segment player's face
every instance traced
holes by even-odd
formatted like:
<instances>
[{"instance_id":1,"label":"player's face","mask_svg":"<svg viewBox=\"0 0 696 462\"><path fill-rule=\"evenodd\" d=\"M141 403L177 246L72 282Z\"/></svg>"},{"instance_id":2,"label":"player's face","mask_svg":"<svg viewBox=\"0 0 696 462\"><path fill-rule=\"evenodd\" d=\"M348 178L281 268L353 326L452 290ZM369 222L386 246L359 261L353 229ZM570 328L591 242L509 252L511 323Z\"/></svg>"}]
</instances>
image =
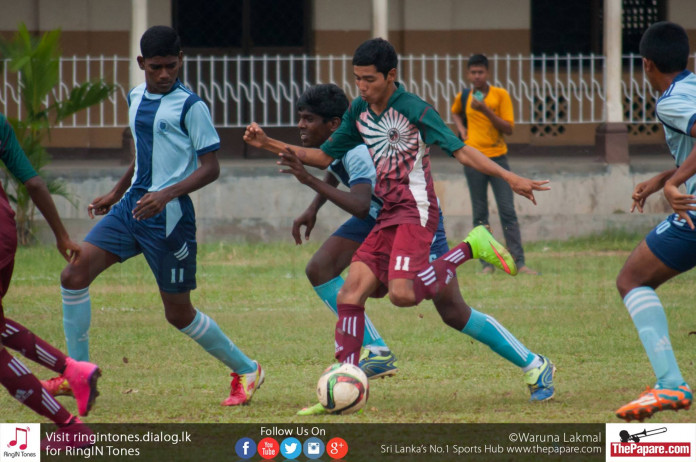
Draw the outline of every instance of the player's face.
<instances>
[{"instance_id":1,"label":"player's face","mask_svg":"<svg viewBox=\"0 0 696 462\"><path fill-rule=\"evenodd\" d=\"M393 87L396 75L396 69L392 69L386 76L377 70L374 64L369 66L353 66L355 79L361 98L371 105L385 103L391 95L393 91Z\"/></svg>"},{"instance_id":2,"label":"player's face","mask_svg":"<svg viewBox=\"0 0 696 462\"><path fill-rule=\"evenodd\" d=\"M324 122L323 117L306 110L298 111L299 118L298 125L300 132L301 145L305 147L318 147L326 141L332 133L332 129L334 125L331 120Z\"/></svg>"},{"instance_id":3,"label":"player's face","mask_svg":"<svg viewBox=\"0 0 696 462\"><path fill-rule=\"evenodd\" d=\"M488 78L488 71L485 66L481 65L472 65L468 70L468 77L474 88L478 89L485 88Z\"/></svg>"},{"instance_id":4,"label":"player's face","mask_svg":"<svg viewBox=\"0 0 696 462\"><path fill-rule=\"evenodd\" d=\"M141 69L145 71L145 79L148 91L157 94L163 94L168 92L175 83L182 65L182 56L181 52L178 56L157 56L150 58L138 57L138 63Z\"/></svg>"}]
</instances>

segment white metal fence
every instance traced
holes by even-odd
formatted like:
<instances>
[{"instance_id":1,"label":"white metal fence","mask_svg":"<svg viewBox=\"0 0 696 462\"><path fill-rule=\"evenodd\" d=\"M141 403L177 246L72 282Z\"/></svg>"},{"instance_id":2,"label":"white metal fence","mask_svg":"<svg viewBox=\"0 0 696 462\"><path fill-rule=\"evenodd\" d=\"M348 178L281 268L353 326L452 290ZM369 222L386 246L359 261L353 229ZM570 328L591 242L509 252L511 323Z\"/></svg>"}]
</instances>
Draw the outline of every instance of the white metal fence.
<instances>
[{"instance_id":1,"label":"white metal fence","mask_svg":"<svg viewBox=\"0 0 696 462\"><path fill-rule=\"evenodd\" d=\"M240 128L255 120L265 126L291 126L296 123L295 104L300 94L307 86L318 83L337 83L352 99L358 95L352 77L351 56L189 56L185 58L181 79L208 103L215 123L220 128ZM512 98L517 124L527 124L538 130L547 130L551 127L572 124L604 122L603 56L594 55L540 56L495 56L489 57L491 84L508 89ZM61 98L67 95L75 84L95 79L116 83L118 91L101 104L62 122L60 126L68 128L123 127L127 126L127 108L126 99L130 60L124 57L89 56L60 58L61 82L52 97ZM461 56L400 56L399 79L411 91L434 105L447 121L451 122L449 107L458 92L467 85L467 57ZM640 56L628 55L623 57L624 120L629 124L656 124L654 112L655 95L644 76ZM22 96L15 77L5 62L0 83L0 111L11 116L22 117L21 100Z\"/></svg>"}]
</instances>

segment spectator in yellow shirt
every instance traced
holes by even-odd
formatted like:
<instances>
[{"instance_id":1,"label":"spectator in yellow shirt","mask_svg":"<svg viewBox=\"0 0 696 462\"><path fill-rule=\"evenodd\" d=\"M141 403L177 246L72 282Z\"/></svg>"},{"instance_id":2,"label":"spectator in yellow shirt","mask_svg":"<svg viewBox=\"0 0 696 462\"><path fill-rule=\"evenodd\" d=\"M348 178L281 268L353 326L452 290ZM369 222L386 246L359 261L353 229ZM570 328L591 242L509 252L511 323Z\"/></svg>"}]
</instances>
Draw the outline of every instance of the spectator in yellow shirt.
<instances>
[{"instance_id":1,"label":"spectator in yellow shirt","mask_svg":"<svg viewBox=\"0 0 696 462\"><path fill-rule=\"evenodd\" d=\"M503 135L512 135L514 124L513 106L509 95L505 89L492 86L488 83L488 59L483 55L477 54L470 57L468 63L468 77L473 87L457 94L451 109L457 130L462 140L483 153L505 169L510 170L507 157L508 148ZM513 192L505 181L465 166L464 169L471 197L474 226L484 225L490 228L487 189L490 182L497 204L506 244L515 261L520 273L540 274L526 266L519 225L514 206ZM491 273L495 270L491 264L482 261L484 273Z\"/></svg>"}]
</instances>

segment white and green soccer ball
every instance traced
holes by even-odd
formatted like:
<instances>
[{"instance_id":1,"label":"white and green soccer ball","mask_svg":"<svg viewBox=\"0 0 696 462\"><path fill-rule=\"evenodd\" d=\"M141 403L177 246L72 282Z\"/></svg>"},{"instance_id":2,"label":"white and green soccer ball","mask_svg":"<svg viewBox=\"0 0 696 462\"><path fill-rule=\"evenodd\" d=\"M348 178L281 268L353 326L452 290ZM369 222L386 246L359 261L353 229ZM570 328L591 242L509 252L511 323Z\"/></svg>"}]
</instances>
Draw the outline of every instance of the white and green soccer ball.
<instances>
[{"instance_id":1,"label":"white and green soccer ball","mask_svg":"<svg viewBox=\"0 0 696 462\"><path fill-rule=\"evenodd\" d=\"M347 363L341 364L337 363L328 367L319 378L317 386L317 396L319 401L326 410L333 414L348 414L357 412L364 406L367 401L369 393L369 384L368 379L364 372L357 366Z\"/></svg>"}]
</instances>

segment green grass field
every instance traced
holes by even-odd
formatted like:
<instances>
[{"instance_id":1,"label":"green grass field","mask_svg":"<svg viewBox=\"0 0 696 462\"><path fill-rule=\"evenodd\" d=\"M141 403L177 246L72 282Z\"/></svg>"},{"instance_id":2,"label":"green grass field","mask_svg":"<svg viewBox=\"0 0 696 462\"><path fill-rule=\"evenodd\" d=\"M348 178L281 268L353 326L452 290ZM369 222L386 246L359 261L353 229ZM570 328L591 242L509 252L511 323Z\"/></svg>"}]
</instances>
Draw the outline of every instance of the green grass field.
<instances>
[{"instance_id":1,"label":"green grass field","mask_svg":"<svg viewBox=\"0 0 696 462\"><path fill-rule=\"evenodd\" d=\"M482 345L444 325L429 301L414 308L396 308L386 300L371 300L366 310L399 359L400 373L395 377L371 382L370 399L362 415L297 417L295 411L316 401L314 389L318 376L333 360L334 317L316 297L304 275L304 266L316 246L283 244L221 244L200 246L198 265L198 288L193 294L194 305L214 318L237 345L266 368L266 381L249 406L225 409L218 404L229 393L229 372L194 342L166 323L154 280L142 256L105 272L91 287L92 305L91 356L102 367L101 395L86 422L243 422L248 423L375 422L581 422L588 423L617 422L613 410L638 396L655 379L634 327L613 285L618 271L640 236L608 234L587 239L527 245L527 263L543 272L542 276L481 275L478 262L468 262L457 271L464 296L470 305L495 317L532 350L549 356L558 366L556 398L548 404L531 405L521 372ZM64 263L53 248L41 247L19 250L13 283L4 302L6 313L61 349L65 349L58 279ZM673 346L686 380L696 384L695 347L696 314L692 303L694 274L685 274L658 290L668 313ZM3 392L0 396L0 414L5 422L34 422L40 419ZM694 412L669 412L658 413L653 422L694 422ZM27 360L26 364L42 379L53 373ZM64 397L59 399L75 413L74 400Z\"/></svg>"}]
</instances>

